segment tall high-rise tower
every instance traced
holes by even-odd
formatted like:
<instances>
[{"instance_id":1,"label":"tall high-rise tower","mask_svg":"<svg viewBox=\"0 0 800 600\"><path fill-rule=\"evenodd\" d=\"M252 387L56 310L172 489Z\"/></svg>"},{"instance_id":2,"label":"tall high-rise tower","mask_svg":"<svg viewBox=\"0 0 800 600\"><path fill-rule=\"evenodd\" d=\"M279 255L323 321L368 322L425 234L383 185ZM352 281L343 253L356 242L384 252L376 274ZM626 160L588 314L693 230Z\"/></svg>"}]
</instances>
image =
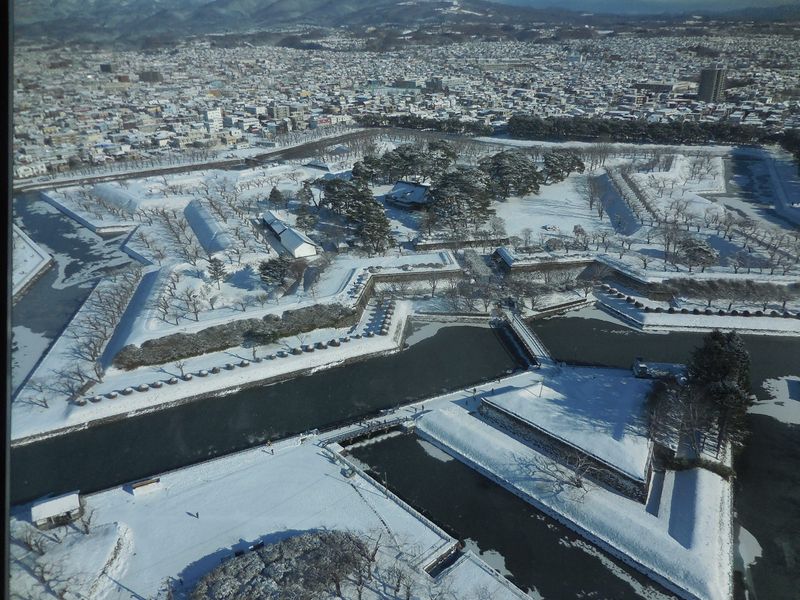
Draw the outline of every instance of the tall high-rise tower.
<instances>
[{"instance_id":1,"label":"tall high-rise tower","mask_svg":"<svg viewBox=\"0 0 800 600\"><path fill-rule=\"evenodd\" d=\"M698 99L705 102L719 102L723 97L725 85L726 67L719 65L710 68L702 69L698 91Z\"/></svg>"}]
</instances>

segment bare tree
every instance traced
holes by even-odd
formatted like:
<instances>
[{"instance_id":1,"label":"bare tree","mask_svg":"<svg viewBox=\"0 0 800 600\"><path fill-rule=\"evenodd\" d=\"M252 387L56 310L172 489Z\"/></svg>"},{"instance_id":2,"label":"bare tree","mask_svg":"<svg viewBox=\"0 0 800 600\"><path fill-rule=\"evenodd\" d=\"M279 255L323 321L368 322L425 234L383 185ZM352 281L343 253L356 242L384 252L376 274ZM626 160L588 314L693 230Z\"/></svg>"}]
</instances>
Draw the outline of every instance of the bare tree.
<instances>
[{"instance_id":1,"label":"bare tree","mask_svg":"<svg viewBox=\"0 0 800 600\"><path fill-rule=\"evenodd\" d=\"M28 381L26 388L36 392L37 396L27 398L27 401L44 408L49 408L49 404L47 398L46 386L41 380L34 378Z\"/></svg>"},{"instance_id":2,"label":"bare tree","mask_svg":"<svg viewBox=\"0 0 800 600\"><path fill-rule=\"evenodd\" d=\"M81 531L86 535L90 533L92 521L94 516L94 511L93 509L87 512L84 512L79 521Z\"/></svg>"},{"instance_id":3,"label":"bare tree","mask_svg":"<svg viewBox=\"0 0 800 600\"><path fill-rule=\"evenodd\" d=\"M533 229L527 227L521 230L522 239L524 246L526 249L531 247L533 235Z\"/></svg>"},{"instance_id":4,"label":"bare tree","mask_svg":"<svg viewBox=\"0 0 800 600\"><path fill-rule=\"evenodd\" d=\"M181 359L179 359L173 363L175 367L179 370L180 375L182 378L185 377L185 372L186 364L185 360Z\"/></svg>"},{"instance_id":5,"label":"bare tree","mask_svg":"<svg viewBox=\"0 0 800 600\"><path fill-rule=\"evenodd\" d=\"M44 540L41 534L35 529L26 525L26 526L22 535L17 541L30 551L43 556L45 552Z\"/></svg>"},{"instance_id":6,"label":"bare tree","mask_svg":"<svg viewBox=\"0 0 800 600\"><path fill-rule=\"evenodd\" d=\"M252 305L253 299L250 295L242 295L237 297L234 301L234 305L240 310L244 312Z\"/></svg>"}]
</instances>

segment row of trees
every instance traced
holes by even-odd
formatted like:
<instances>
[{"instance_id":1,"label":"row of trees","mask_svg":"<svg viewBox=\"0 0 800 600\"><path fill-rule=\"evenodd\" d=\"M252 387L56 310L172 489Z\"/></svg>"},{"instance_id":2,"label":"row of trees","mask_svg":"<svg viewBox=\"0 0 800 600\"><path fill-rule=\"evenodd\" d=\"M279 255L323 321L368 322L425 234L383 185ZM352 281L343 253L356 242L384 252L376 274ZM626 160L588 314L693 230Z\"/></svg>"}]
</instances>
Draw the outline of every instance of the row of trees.
<instances>
[{"instance_id":1,"label":"row of trees","mask_svg":"<svg viewBox=\"0 0 800 600\"><path fill-rule=\"evenodd\" d=\"M429 140L427 145L416 143L401 144L379 156L368 154L361 160L354 164L352 172L354 178L371 182L385 183L410 178L423 182L435 180L448 170L456 160L457 154L452 144L445 140Z\"/></svg>"},{"instance_id":2,"label":"row of trees","mask_svg":"<svg viewBox=\"0 0 800 600\"><path fill-rule=\"evenodd\" d=\"M433 130L445 133L485 136L492 135L494 131L491 126L479 121L465 121L455 118L450 118L446 120L422 117L415 115L397 115L373 114L356 116L356 121L360 126L370 127L409 128L414 129Z\"/></svg>"},{"instance_id":3,"label":"row of trees","mask_svg":"<svg viewBox=\"0 0 800 600\"><path fill-rule=\"evenodd\" d=\"M522 139L573 140L593 141L600 140L623 142L669 144L702 144L713 143L755 144L771 141L781 141L774 135L758 127L734 125L724 122L714 122L710 123L689 121L661 123L653 123L643 120L635 121L577 117L555 117L545 118L529 115L515 115L509 119L508 132L513 137Z\"/></svg>"},{"instance_id":4,"label":"row of trees","mask_svg":"<svg viewBox=\"0 0 800 600\"><path fill-rule=\"evenodd\" d=\"M734 304L753 304L760 305L762 310L766 311L771 303L776 302L781 303L781 310L785 310L787 302L800 298L800 284L794 283L785 285L768 283L758 283L751 280L729 280L725 279L703 280L681 278L669 280L663 284L663 289L672 295L689 297L702 299L707 303L707 307L711 307L712 303L719 300L725 300L727 304L727 311L731 310Z\"/></svg>"},{"instance_id":5,"label":"row of trees","mask_svg":"<svg viewBox=\"0 0 800 600\"><path fill-rule=\"evenodd\" d=\"M718 252L705 241L690 235L689 231L693 229L699 234L703 228L732 242L735 237L743 249L726 260L727 264L736 273L745 269L749 274L754 268L762 272L768 268L771 275L779 270L786 275L800 260L800 233L787 231L777 227L765 227L753 219L737 216L732 212L714 205L709 207L700 215L690 210L688 201L681 198L673 198L664 209L657 207L653 198L633 178L631 169L607 169L608 175L620 192L621 196L641 224L647 220L650 226L644 230L647 244L654 238L663 241L665 264L684 264L691 271L696 267L703 269L720 263ZM598 213L602 217L602 204L591 190L586 190L590 207L597 201ZM645 268L651 258L641 253L640 258ZM706 164L701 159L696 164ZM758 247L761 251L753 252Z\"/></svg>"},{"instance_id":6,"label":"row of trees","mask_svg":"<svg viewBox=\"0 0 800 600\"><path fill-rule=\"evenodd\" d=\"M70 339L70 357L74 362L60 369L47 381L43 379L32 379L26 387L25 392L18 397L18 401L31 403L45 408L49 408L48 397L53 391L73 398L88 384L101 381L104 375L104 367L100 359L141 279L142 272L139 267L132 267L105 279L93 291L79 315L66 331L65 336Z\"/></svg>"}]
</instances>

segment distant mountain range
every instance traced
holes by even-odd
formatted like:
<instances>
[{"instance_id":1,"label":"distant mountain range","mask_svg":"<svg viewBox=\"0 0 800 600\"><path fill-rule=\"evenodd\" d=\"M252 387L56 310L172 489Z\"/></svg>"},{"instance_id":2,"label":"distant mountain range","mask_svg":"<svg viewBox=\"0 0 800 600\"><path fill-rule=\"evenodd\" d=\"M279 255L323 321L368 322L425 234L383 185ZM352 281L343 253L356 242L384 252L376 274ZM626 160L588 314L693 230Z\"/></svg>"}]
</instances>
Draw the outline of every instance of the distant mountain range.
<instances>
[{"instance_id":1,"label":"distant mountain range","mask_svg":"<svg viewBox=\"0 0 800 600\"><path fill-rule=\"evenodd\" d=\"M41 36L89 41L129 40L162 35L171 37L194 34L253 31L302 24L317 26L362 25L397 25L461 23L465 22L494 24L536 22L587 22L588 17L569 10L590 11L598 13L630 13L631 6L650 7L655 13L666 6L689 7L687 0L676 0L670 4L661 0L627 1L615 0L504 0L500 3L483 0L138 0L18 0L14 5L15 35L19 38ZM800 6L796 4L778 8L741 9L737 14L744 18L800 19ZM698 0L692 3L692 10L696 12L713 5L732 6L729 0L720 5L719 0Z\"/></svg>"},{"instance_id":2,"label":"distant mountain range","mask_svg":"<svg viewBox=\"0 0 800 600\"><path fill-rule=\"evenodd\" d=\"M115 35L131 38L162 34L188 34L238 32L302 24L318 26L363 25L476 22L516 22L520 19L533 20L557 16L563 20L571 14L566 11L549 9L536 9L480 0L155 0L20 0L15 3L15 32L19 37L42 36L90 39L94 37L106 39Z\"/></svg>"}]
</instances>

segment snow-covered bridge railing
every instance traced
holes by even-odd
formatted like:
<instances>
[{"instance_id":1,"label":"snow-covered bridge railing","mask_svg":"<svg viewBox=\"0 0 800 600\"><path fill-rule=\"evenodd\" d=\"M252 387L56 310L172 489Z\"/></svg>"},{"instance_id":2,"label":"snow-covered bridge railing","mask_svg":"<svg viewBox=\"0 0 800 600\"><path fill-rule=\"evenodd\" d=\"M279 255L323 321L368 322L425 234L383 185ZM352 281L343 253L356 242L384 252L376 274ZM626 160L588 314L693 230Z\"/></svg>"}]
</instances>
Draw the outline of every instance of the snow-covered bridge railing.
<instances>
[{"instance_id":1,"label":"snow-covered bridge railing","mask_svg":"<svg viewBox=\"0 0 800 600\"><path fill-rule=\"evenodd\" d=\"M405 414L383 419L378 419L362 424L355 424L349 427L342 429L338 429L329 436L321 435L321 444L327 445L341 442L368 435L400 425L411 419L410 415Z\"/></svg>"},{"instance_id":2,"label":"snow-covered bridge railing","mask_svg":"<svg viewBox=\"0 0 800 600\"><path fill-rule=\"evenodd\" d=\"M540 364L544 362L554 362L548 351L540 339L536 336L519 316L505 309L503 313L504 318L526 349Z\"/></svg>"}]
</instances>

